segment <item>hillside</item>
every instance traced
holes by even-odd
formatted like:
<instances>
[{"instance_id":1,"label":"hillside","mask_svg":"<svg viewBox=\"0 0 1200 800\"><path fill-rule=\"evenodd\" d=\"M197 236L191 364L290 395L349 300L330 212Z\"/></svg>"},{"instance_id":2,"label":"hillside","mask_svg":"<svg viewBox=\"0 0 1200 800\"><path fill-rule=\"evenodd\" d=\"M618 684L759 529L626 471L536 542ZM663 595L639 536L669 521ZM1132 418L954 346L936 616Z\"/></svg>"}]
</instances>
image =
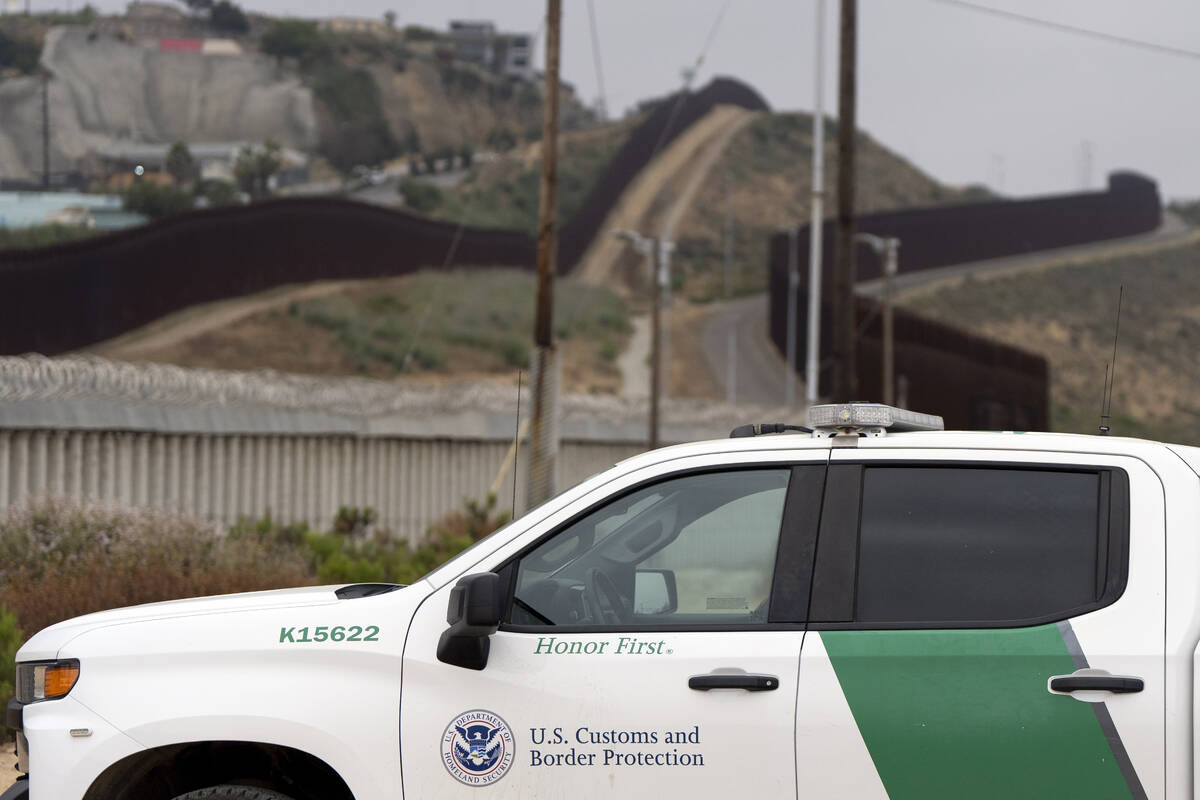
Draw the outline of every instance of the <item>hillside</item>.
<instances>
[{"instance_id":1,"label":"hillside","mask_svg":"<svg viewBox=\"0 0 1200 800\"><path fill-rule=\"evenodd\" d=\"M1200 445L1200 363L1194 358L1200 335L1200 234L1192 233L1181 239L1114 256L1082 256L1019 275L957 279L942 288L902 297L902 302L927 315L1044 355L1050 362L1053 430L1086 433L1096 433L1106 364L1111 360L1118 288L1125 286L1112 405L1114 435L1130 435Z\"/></svg>"},{"instance_id":2,"label":"hillside","mask_svg":"<svg viewBox=\"0 0 1200 800\"><path fill-rule=\"evenodd\" d=\"M356 164L377 164L407 154L466 149L483 150L540 137L541 97L537 84L495 75L444 56L446 44L439 34L421 29L374 30L370 33L334 33L311 21L250 16L245 32L221 31L181 12L170 18L100 17L93 14L0 17L0 30L11 65L0 64L0 178L31 181L41 164L41 80L34 75L29 53L41 49L40 61L54 76L48 88L51 123L51 164L54 172L81 170L92 176L103 174L101 159L131 143L276 141L303 152L321 155L343 172ZM591 116L568 94L562 103L565 129L589 124ZM220 41L219 52L207 53L162 43L174 41Z\"/></svg>"},{"instance_id":3,"label":"hillside","mask_svg":"<svg viewBox=\"0 0 1200 800\"><path fill-rule=\"evenodd\" d=\"M682 193L697 169L707 169L680 219L677 231L676 284L689 298L702 301L717 297L722 290L724 212L728 203L734 229L733 268L735 295L762 291L765 285L766 246L770 234L797 221L808 221L811 174L811 115L800 113L764 113L737 129L709 167L703 159L687 158L650 190L656 194L644 203L646 213L618 214L624 225L650 232L660 230L674 199ZM475 167L466 183L441 193L426 210L436 216L477 225L511 228L533 233L536 227L540 170L540 143L534 143L490 164ZM868 212L978 200L991 196L981 188L956 189L940 184L866 134L859 133L858 209ZM640 118L636 118L563 135L560 147L559 221L566 220ZM831 217L836 201L836 123L828 122L826 134L826 207Z\"/></svg>"},{"instance_id":4,"label":"hillside","mask_svg":"<svg viewBox=\"0 0 1200 800\"><path fill-rule=\"evenodd\" d=\"M677 231L677 263L683 274L675 279L686 287L686 295L698 302L720 296L723 289L724 229L727 208L733 223L732 273L734 294L754 293L765 289L768 238L780 229L809 220L812 152L811 115L803 113L774 113L760 116L735 133L703 181ZM862 131L857 139L856 209L862 213L978 200L989 195L980 188L958 189L944 186ZM837 125L827 120L824 145L825 213L830 218L836 208Z\"/></svg>"},{"instance_id":5,"label":"hillside","mask_svg":"<svg viewBox=\"0 0 1200 800\"><path fill-rule=\"evenodd\" d=\"M476 166L460 185L435 194L436 198L426 210L436 217L481 227L509 228L535 234L538 220L542 148L540 142L535 142L511 152L494 161ZM585 130L567 132L560 136L558 176L557 213L560 224L574 214L612 157L627 139L631 130L642 120L639 116Z\"/></svg>"},{"instance_id":6,"label":"hillside","mask_svg":"<svg viewBox=\"0 0 1200 800\"><path fill-rule=\"evenodd\" d=\"M188 310L87 351L115 359L228 369L271 369L302 374L359 375L387 378L403 373L411 379L439 381L447 377L510 378L516 369L528 367L535 278L531 273L507 269L456 270L448 274L425 272L401 278L334 282L282 289ZM557 314L556 336L563 351L564 387L578 393L614 393L621 385L615 357L624 349L630 330L626 308L616 294L607 289L561 280L554 291Z\"/></svg>"}]
</instances>

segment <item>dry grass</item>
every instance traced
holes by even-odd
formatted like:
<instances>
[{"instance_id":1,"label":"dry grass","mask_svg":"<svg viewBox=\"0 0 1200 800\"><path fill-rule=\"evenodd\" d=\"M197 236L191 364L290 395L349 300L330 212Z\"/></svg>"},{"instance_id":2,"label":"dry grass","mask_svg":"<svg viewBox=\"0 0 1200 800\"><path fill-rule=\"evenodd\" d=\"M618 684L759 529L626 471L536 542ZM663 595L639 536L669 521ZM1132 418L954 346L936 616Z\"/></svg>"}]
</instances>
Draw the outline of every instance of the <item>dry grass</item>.
<instances>
[{"instance_id":1,"label":"dry grass","mask_svg":"<svg viewBox=\"0 0 1200 800\"><path fill-rule=\"evenodd\" d=\"M225 538L214 525L160 510L129 509L98 505L77 506L62 500L46 499L10 510L0 524L0 605L15 613L26 636L64 619L113 607L189 597L311 584L315 581L303 556L256 540Z\"/></svg>"},{"instance_id":2,"label":"dry grass","mask_svg":"<svg viewBox=\"0 0 1200 800\"><path fill-rule=\"evenodd\" d=\"M1052 426L1055 430L1092 433L1096 431L1106 364L1111 360L1117 299L1120 286L1125 286L1112 408L1114 433L1191 444L1200 444L1200 364L1195 355L1200 342L1200 242L1192 236L1172 246L1155 246L1143 252L1093 257L1028 274L972 279L909 300L916 310L970 330L1045 355L1051 364Z\"/></svg>"},{"instance_id":3,"label":"dry grass","mask_svg":"<svg viewBox=\"0 0 1200 800\"><path fill-rule=\"evenodd\" d=\"M407 380L456 381L512 378L517 368L528 369L534 302L534 275L515 270L497 269L441 273L429 271L403 277L361 281L334 286L332 291L280 303L277 298L264 298L274 304L217 327L200 328L194 319L180 323L197 328L195 336L173 337L168 329L156 335L163 345L150 346L139 336L137 359L193 367L228 369L270 368L284 372L324 375L360 375L388 379L403 373ZM611 290L567 280L558 282L555 292L555 334L563 353L565 389L578 393L616 393L621 380L615 357L624 348L630 329L625 303Z\"/></svg>"}]
</instances>

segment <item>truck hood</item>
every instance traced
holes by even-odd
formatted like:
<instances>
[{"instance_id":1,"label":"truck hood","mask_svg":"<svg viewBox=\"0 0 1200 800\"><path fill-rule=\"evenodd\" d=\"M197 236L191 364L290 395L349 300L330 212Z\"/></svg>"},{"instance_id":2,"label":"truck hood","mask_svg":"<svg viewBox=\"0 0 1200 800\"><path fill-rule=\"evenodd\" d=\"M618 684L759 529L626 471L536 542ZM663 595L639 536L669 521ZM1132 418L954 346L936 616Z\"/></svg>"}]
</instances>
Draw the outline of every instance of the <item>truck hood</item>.
<instances>
[{"instance_id":1,"label":"truck hood","mask_svg":"<svg viewBox=\"0 0 1200 800\"><path fill-rule=\"evenodd\" d=\"M31 638L17 653L17 661L48 660L56 658L60 650L71 640L85 633L107 626L191 616L294 607L303 607L332 604L340 602L336 592L346 584L274 590L203 597L146 604L98 612L66 620L44 629Z\"/></svg>"}]
</instances>

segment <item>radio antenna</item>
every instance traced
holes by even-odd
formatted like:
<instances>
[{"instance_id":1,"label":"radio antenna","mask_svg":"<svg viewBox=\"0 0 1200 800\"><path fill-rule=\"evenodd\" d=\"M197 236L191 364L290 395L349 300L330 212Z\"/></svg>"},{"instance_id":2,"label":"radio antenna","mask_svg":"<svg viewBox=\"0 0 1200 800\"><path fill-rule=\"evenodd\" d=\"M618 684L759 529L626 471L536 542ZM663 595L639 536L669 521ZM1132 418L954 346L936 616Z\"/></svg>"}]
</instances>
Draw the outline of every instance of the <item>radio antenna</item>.
<instances>
[{"instance_id":1,"label":"radio antenna","mask_svg":"<svg viewBox=\"0 0 1200 800\"><path fill-rule=\"evenodd\" d=\"M522 376L522 371L518 369L517 401L516 406L516 418L514 428L513 459L513 484L511 520L516 518L515 512L517 495L517 484L520 429L520 419Z\"/></svg>"},{"instance_id":2,"label":"radio antenna","mask_svg":"<svg viewBox=\"0 0 1200 800\"><path fill-rule=\"evenodd\" d=\"M1106 364L1105 385L1102 394L1102 402L1099 431L1101 435L1107 435L1111 429L1108 423L1111 417L1111 409L1113 386L1115 382L1115 365L1119 335L1119 329L1121 313L1123 302L1123 283L1119 290L1119 294L1114 335L1113 353L1110 364Z\"/></svg>"}]
</instances>

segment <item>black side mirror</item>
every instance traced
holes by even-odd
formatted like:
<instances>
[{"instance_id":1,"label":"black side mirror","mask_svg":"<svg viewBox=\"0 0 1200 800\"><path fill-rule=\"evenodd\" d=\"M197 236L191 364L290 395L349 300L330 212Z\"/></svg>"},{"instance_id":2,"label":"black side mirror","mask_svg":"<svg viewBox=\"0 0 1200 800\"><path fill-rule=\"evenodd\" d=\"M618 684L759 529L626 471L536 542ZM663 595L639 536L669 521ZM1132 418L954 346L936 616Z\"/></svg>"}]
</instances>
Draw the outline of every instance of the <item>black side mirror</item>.
<instances>
[{"instance_id":1,"label":"black side mirror","mask_svg":"<svg viewBox=\"0 0 1200 800\"><path fill-rule=\"evenodd\" d=\"M447 612L447 622L450 626L440 637L437 650L437 657L441 662L470 669L483 670L487 665L490 648L490 635L497 631L502 616L502 602L499 576L494 573L481 573L462 577L451 592Z\"/></svg>"}]
</instances>

